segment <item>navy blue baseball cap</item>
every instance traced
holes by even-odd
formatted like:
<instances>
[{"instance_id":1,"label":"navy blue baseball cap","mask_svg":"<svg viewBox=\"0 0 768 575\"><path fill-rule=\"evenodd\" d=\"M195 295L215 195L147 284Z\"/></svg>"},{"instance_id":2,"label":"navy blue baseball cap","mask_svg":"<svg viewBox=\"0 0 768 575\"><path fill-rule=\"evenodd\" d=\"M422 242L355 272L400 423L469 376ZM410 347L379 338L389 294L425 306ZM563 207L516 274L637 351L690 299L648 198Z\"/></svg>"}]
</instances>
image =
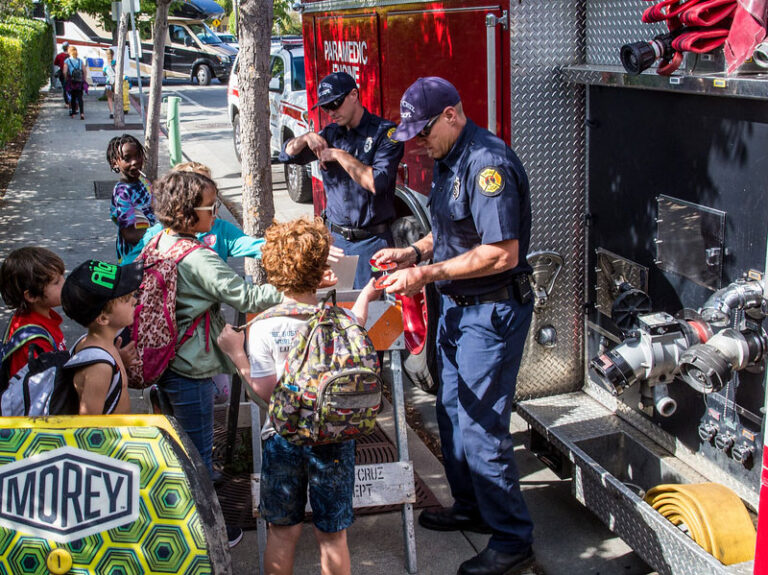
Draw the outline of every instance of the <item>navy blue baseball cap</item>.
<instances>
[{"instance_id":1,"label":"navy blue baseball cap","mask_svg":"<svg viewBox=\"0 0 768 575\"><path fill-rule=\"evenodd\" d=\"M317 93L318 100L313 109L319 106L323 106L347 94L357 87L354 79L346 72L335 72L323 78L318 86Z\"/></svg>"},{"instance_id":2,"label":"navy blue baseball cap","mask_svg":"<svg viewBox=\"0 0 768 575\"><path fill-rule=\"evenodd\" d=\"M408 141L416 136L432 118L442 113L447 106L454 106L460 102L459 93L451 83L441 77L424 77L416 80L412 85L407 88L400 101L400 111L401 121L391 138L400 141Z\"/></svg>"}]
</instances>

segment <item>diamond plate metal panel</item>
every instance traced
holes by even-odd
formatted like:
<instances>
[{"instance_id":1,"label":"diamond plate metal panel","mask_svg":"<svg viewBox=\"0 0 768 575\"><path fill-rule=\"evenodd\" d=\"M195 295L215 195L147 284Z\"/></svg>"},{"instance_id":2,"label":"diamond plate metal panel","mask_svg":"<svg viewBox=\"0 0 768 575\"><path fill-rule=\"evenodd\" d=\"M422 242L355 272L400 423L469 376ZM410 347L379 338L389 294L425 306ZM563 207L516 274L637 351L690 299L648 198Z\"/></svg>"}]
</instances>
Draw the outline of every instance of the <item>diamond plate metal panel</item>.
<instances>
[{"instance_id":1,"label":"diamond plate metal panel","mask_svg":"<svg viewBox=\"0 0 768 575\"><path fill-rule=\"evenodd\" d=\"M718 575L751 573L752 561L726 567L693 542L690 538L656 512L628 487L608 472L581 449L576 443L586 439L609 435L619 432L626 434L653 453L663 457L664 463L691 482L705 481L704 477L678 459L665 454L647 437L639 433L605 407L584 393L573 393L525 401L518 406L518 412L541 434L574 463L573 491L576 498L599 517L609 528L620 536L650 565L663 575L700 575L704 573Z\"/></svg>"},{"instance_id":2,"label":"diamond plate metal panel","mask_svg":"<svg viewBox=\"0 0 768 575\"><path fill-rule=\"evenodd\" d=\"M590 0L586 10L586 63L592 65L612 65L621 66L619 54L622 45L638 41L651 39L656 35L667 31L666 24L644 24L641 19L643 13L651 4L644 0Z\"/></svg>"},{"instance_id":3,"label":"diamond plate metal panel","mask_svg":"<svg viewBox=\"0 0 768 575\"><path fill-rule=\"evenodd\" d=\"M582 386L582 325L581 308L584 282L585 98L584 88L565 83L561 71L562 66L584 62L585 1L558 0L544 3L510 3L511 121L512 145L526 168L530 181L533 221L531 250L554 250L564 258L564 267L555 285L546 309L534 316L518 380L517 397L533 397L575 390ZM553 348L544 348L534 341L540 326L553 325L557 331L557 345Z\"/></svg>"},{"instance_id":4,"label":"diamond plate metal panel","mask_svg":"<svg viewBox=\"0 0 768 575\"><path fill-rule=\"evenodd\" d=\"M659 427L650 419L630 406L614 397L588 377L585 382L584 392L613 412L666 450L674 454L676 458L688 465L710 481L719 483L731 489L753 510L757 510L759 499L759 484L750 485L743 482L737 477L727 472L705 456L693 452L675 437Z\"/></svg>"}]
</instances>

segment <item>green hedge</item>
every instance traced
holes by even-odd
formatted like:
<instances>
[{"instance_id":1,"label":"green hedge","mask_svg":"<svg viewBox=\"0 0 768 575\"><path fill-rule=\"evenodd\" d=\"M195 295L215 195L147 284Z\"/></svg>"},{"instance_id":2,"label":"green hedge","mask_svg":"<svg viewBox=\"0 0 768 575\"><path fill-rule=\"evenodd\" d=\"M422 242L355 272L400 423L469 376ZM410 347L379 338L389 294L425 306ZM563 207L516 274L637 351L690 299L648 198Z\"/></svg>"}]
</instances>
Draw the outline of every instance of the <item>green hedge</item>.
<instances>
[{"instance_id":1,"label":"green hedge","mask_svg":"<svg viewBox=\"0 0 768 575\"><path fill-rule=\"evenodd\" d=\"M51 26L42 21L16 17L9 17L0 22L0 96L0 148L19 133L28 105L38 98L40 88L48 82L53 58L53 39Z\"/></svg>"}]
</instances>

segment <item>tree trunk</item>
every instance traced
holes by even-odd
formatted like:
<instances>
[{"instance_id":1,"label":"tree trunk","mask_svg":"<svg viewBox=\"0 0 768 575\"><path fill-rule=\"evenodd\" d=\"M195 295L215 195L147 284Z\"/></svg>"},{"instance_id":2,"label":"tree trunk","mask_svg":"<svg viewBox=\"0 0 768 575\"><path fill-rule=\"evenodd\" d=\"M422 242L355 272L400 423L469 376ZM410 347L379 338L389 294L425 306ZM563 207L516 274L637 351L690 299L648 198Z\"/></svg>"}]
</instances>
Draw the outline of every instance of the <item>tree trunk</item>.
<instances>
[{"instance_id":1,"label":"tree trunk","mask_svg":"<svg viewBox=\"0 0 768 575\"><path fill-rule=\"evenodd\" d=\"M125 67L124 57L129 16L127 12L123 12L120 17L117 40L117 51L116 58L115 81L113 99L113 104L114 126L121 129L125 127L123 104L123 82Z\"/></svg>"},{"instance_id":2,"label":"tree trunk","mask_svg":"<svg viewBox=\"0 0 768 575\"><path fill-rule=\"evenodd\" d=\"M158 0L153 31L153 45L152 64L147 115L145 139L146 157L144 165L144 171L151 182L157 178L160 122L160 111L161 105L165 39L167 34L170 0Z\"/></svg>"},{"instance_id":3,"label":"tree trunk","mask_svg":"<svg viewBox=\"0 0 768 575\"><path fill-rule=\"evenodd\" d=\"M244 231L250 235L262 236L275 217L272 189L268 92L271 33L273 14L273 0L241 0L239 4L238 37L240 44L238 81L240 90L240 116L242 155L242 198ZM258 261L250 259L246 261L246 273L251 274L255 283L264 283L265 275Z\"/></svg>"}]
</instances>

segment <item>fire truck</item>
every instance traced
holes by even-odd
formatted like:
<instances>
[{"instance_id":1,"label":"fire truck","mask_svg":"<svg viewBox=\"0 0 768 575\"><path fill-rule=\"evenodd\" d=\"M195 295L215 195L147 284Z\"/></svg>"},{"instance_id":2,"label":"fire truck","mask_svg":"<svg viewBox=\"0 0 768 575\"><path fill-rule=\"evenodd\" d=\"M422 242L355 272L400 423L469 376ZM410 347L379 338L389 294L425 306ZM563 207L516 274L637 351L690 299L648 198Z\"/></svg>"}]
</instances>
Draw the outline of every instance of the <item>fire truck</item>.
<instances>
[{"instance_id":1,"label":"fire truck","mask_svg":"<svg viewBox=\"0 0 768 575\"><path fill-rule=\"evenodd\" d=\"M305 0L301 2L310 128L320 130L330 119L315 105L317 82L332 71L347 71L357 80L364 105L373 113L398 122L400 96L417 77L437 75L458 87L466 115L502 138L522 159L530 180L533 221L530 255L535 310L517 386L517 411L530 425L530 449L562 476L572 478L573 494L661 574L768 573L763 545L755 543L764 457L766 319L766 253L768 211L766 143L768 134L768 76L751 74L748 63L734 74L725 74L722 50L684 57L670 76L652 70L631 74L622 66L621 47L669 32L663 24L644 24L640 18L649 3L638 0L605 0L526 2L383 0ZM431 229L427 202L433 164L415 142L408 142L399 171L395 238L403 246ZM430 390L436 387L434 366L435 293L429 290L404 304L411 378ZM318 213L325 203L319 172L313 172L313 196ZM724 557L717 547L732 549L735 540L748 548L741 556ZM740 531L724 535L735 520L724 511L739 509ZM757 527L758 541L764 538L767 521Z\"/></svg>"}]
</instances>

